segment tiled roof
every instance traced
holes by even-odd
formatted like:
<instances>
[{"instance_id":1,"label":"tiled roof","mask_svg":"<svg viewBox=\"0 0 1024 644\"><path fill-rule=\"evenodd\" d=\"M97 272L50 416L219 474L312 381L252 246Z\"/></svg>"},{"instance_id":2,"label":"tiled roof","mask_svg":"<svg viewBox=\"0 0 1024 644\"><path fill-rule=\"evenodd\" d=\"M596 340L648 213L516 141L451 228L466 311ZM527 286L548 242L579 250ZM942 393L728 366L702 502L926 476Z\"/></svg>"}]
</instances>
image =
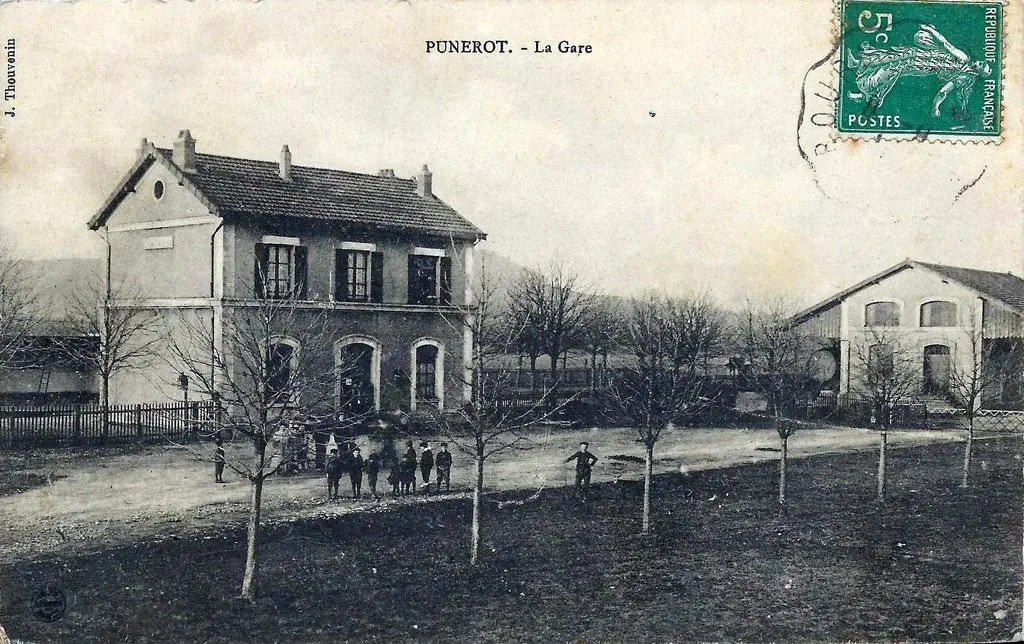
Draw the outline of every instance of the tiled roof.
<instances>
[{"instance_id":1,"label":"tiled roof","mask_svg":"<svg viewBox=\"0 0 1024 644\"><path fill-rule=\"evenodd\" d=\"M419 197L413 180L302 166L292 165L292 182L279 178L279 163L197 153L197 171L184 176L217 207L221 215L294 218L338 222L355 225L475 239L485 237L484 233L436 196ZM170 163L173 151L154 147Z\"/></svg>"},{"instance_id":2,"label":"tiled roof","mask_svg":"<svg viewBox=\"0 0 1024 644\"><path fill-rule=\"evenodd\" d=\"M911 259L907 259L840 292L796 314L792 319L798 323L837 304L851 294L903 270L918 268L929 270L1024 313L1024 279L1013 274L922 262Z\"/></svg>"},{"instance_id":3,"label":"tiled roof","mask_svg":"<svg viewBox=\"0 0 1024 644\"><path fill-rule=\"evenodd\" d=\"M921 266L927 268L974 290L998 300L1015 308L1024 309L1024 279L1010 273L1004 273L920 262L915 262Z\"/></svg>"}]
</instances>

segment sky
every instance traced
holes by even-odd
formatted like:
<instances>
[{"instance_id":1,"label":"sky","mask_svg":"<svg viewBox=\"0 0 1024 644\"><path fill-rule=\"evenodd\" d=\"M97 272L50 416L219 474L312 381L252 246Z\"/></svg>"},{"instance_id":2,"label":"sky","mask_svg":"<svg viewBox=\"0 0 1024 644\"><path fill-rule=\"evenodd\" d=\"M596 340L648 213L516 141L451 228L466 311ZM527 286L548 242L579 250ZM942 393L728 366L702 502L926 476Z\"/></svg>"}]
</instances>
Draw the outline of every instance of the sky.
<instances>
[{"instance_id":1,"label":"sky","mask_svg":"<svg viewBox=\"0 0 1024 644\"><path fill-rule=\"evenodd\" d=\"M589 284L615 294L710 292L726 303L779 294L806 305L907 257L1024 274L1021 58L1011 50L1004 95L1005 135L1000 145L840 140L811 165L799 155L797 135L828 141L798 118L807 70L834 47L833 3L779 0L751 12L751 0L614 3L606 2L355 3L351 2L25 2L0 4L0 41L16 38L16 97L16 118L0 116L0 222L21 251L30 257L99 256L101 244L85 225L132 163L140 137L169 147L180 129L190 128L200 152L273 160L286 142L295 163L372 173L387 167L406 177L428 162L435 193L488 233L487 248L527 266L559 261L581 273ZM514 54L426 54L425 40L448 39L509 39ZM582 56L520 52L536 41L555 44L562 40L593 45L593 53ZM1012 44L1024 37L1024 14L1011 11L1006 29Z\"/></svg>"}]
</instances>

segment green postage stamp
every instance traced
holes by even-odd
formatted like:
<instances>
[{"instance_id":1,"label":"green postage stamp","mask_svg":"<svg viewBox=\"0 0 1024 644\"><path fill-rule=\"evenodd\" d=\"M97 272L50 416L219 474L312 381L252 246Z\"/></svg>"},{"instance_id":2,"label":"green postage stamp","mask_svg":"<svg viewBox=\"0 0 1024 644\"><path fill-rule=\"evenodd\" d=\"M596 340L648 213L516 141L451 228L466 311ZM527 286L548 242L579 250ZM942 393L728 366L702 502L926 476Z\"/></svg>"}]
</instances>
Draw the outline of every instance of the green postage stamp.
<instances>
[{"instance_id":1,"label":"green postage stamp","mask_svg":"<svg viewBox=\"0 0 1024 644\"><path fill-rule=\"evenodd\" d=\"M1003 31L1003 3L994 1L842 0L840 11L840 93L837 104L837 126L840 136L868 136L872 138L933 138L999 141L1002 127Z\"/></svg>"}]
</instances>

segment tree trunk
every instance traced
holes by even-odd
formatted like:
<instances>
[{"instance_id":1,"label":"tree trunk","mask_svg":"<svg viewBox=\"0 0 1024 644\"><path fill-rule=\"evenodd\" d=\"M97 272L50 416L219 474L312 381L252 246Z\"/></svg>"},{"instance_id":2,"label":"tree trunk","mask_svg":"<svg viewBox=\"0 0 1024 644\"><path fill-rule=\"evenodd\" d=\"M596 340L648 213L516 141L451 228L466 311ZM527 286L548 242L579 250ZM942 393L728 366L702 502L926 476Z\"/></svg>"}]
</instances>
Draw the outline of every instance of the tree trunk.
<instances>
[{"instance_id":1,"label":"tree trunk","mask_svg":"<svg viewBox=\"0 0 1024 644\"><path fill-rule=\"evenodd\" d=\"M264 475L261 468L251 482L251 500L247 533L247 543L245 567L241 591L241 598L253 601L257 592L258 558L258 534L260 522L262 489L264 481Z\"/></svg>"},{"instance_id":2,"label":"tree trunk","mask_svg":"<svg viewBox=\"0 0 1024 644\"><path fill-rule=\"evenodd\" d=\"M778 495L779 511L779 515L784 517L787 513L787 500L786 496L787 476L788 454L788 436L780 436L781 446L781 451L779 473Z\"/></svg>"},{"instance_id":3,"label":"tree trunk","mask_svg":"<svg viewBox=\"0 0 1024 644\"><path fill-rule=\"evenodd\" d=\"M967 488L969 484L969 473L971 464L974 433L973 418L969 420L968 434L964 454L961 488Z\"/></svg>"},{"instance_id":4,"label":"tree trunk","mask_svg":"<svg viewBox=\"0 0 1024 644\"><path fill-rule=\"evenodd\" d=\"M649 443L646 447L644 477L642 524L641 534L646 535L651 534L651 489L653 469L653 455L654 445Z\"/></svg>"},{"instance_id":5,"label":"tree trunk","mask_svg":"<svg viewBox=\"0 0 1024 644\"><path fill-rule=\"evenodd\" d=\"M476 471L476 477L473 490L472 500L471 552L470 565L477 566L479 559L480 532L481 526L481 510L484 464L483 456L478 453L475 459Z\"/></svg>"},{"instance_id":6,"label":"tree trunk","mask_svg":"<svg viewBox=\"0 0 1024 644\"><path fill-rule=\"evenodd\" d=\"M101 391L101 438L104 440L109 436L109 374L103 374L100 379Z\"/></svg>"},{"instance_id":7,"label":"tree trunk","mask_svg":"<svg viewBox=\"0 0 1024 644\"><path fill-rule=\"evenodd\" d=\"M877 479L877 501L884 502L886 498L886 488L887 430L882 430L881 435Z\"/></svg>"}]
</instances>

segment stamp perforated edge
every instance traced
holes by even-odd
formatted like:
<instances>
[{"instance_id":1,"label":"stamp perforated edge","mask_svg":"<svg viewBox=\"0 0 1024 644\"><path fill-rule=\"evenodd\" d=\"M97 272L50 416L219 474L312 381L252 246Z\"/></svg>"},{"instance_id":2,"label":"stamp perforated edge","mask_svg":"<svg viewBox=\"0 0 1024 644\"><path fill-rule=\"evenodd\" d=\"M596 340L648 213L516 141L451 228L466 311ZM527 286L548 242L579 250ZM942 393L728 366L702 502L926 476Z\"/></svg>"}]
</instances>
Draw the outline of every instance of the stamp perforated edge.
<instances>
[{"instance_id":1,"label":"stamp perforated edge","mask_svg":"<svg viewBox=\"0 0 1024 644\"><path fill-rule=\"evenodd\" d=\"M889 0L911 4L918 2L957 4L1000 4L1002 8L1002 36L1000 68L1000 98L998 107L1000 120L1000 134L994 137L971 134L929 134L901 133L887 134L883 132L863 133L842 132L838 130L840 101L842 97L840 79L842 71L838 65L833 66L833 81L837 91L834 107L832 137L832 142L857 142L928 143L974 145L998 145L1003 142L1007 126L1005 115L1006 103L1004 90L1006 84L1007 50L1012 49L1007 28L1007 17L1010 13L1008 0ZM835 56L841 59L841 53L843 5L848 0L833 0L832 41Z\"/></svg>"}]
</instances>

